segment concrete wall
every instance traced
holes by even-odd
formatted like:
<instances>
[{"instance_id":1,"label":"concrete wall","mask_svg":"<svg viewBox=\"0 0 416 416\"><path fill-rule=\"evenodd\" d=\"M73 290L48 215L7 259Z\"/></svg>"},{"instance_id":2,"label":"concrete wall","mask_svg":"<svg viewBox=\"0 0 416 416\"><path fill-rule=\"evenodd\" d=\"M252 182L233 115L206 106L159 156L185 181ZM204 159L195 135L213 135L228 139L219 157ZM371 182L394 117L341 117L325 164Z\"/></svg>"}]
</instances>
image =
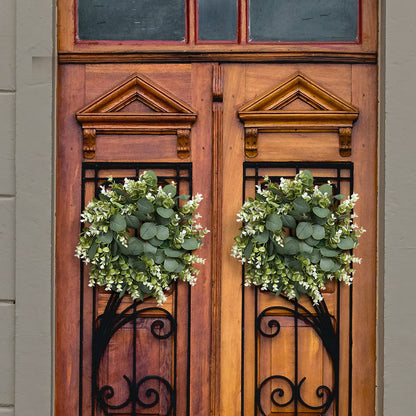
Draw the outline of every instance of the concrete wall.
<instances>
[{"instance_id":1,"label":"concrete wall","mask_svg":"<svg viewBox=\"0 0 416 416\"><path fill-rule=\"evenodd\" d=\"M14 414L15 344L15 217L16 193L15 168L15 107L16 97L15 54L16 43L15 30L15 0L0 0L0 49L1 53L0 64L0 196L0 262L1 266L0 279L0 415L9 416Z\"/></svg>"},{"instance_id":2,"label":"concrete wall","mask_svg":"<svg viewBox=\"0 0 416 416\"><path fill-rule=\"evenodd\" d=\"M0 416L45 416L53 414L53 198L54 89L53 56L55 11L53 0L0 0L0 260L1 264L0 285ZM379 359L379 384L385 387L379 391L378 416L412 415L416 406L416 397L413 391L416 372L416 361L414 355L416 348L416 311L414 299L416 291L416 277L412 259L416 257L416 222L412 219L416 202L416 143L412 126L415 119L416 74L416 27L412 19L416 14L416 4L413 0L387 1L382 19L386 37L381 77L381 91L382 103L380 114L382 135L385 139L385 157L381 157L381 185L385 174L385 187L381 189L381 208L380 229L385 231L385 253L380 260L381 271L379 325L380 330Z\"/></svg>"},{"instance_id":3,"label":"concrete wall","mask_svg":"<svg viewBox=\"0 0 416 416\"><path fill-rule=\"evenodd\" d=\"M46 416L52 414L53 359L52 350L53 318L52 299L53 280L52 264L53 228L52 215L53 193L53 81L54 9L52 0L0 0L0 224L0 416L20 415Z\"/></svg>"},{"instance_id":4,"label":"concrete wall","mask_svg":"<svg viewBox=\"0 0 416 416\"><path fill-rule=\"evenodd\" d=\"M416 11L416 4L413 0L397 1L386 1L385 12L386 20L385 31L385 159L385 255L384 294L384 415L414 415L416 406L415 384L416 374L416 333L415 329L416 315L415 301L416 293L416 269L413 261L416 257L416 223L414 216L416 205L416 142L414 124L416 117L416 43L416 28L414 22Z\"/></svg>"}]
</instances>

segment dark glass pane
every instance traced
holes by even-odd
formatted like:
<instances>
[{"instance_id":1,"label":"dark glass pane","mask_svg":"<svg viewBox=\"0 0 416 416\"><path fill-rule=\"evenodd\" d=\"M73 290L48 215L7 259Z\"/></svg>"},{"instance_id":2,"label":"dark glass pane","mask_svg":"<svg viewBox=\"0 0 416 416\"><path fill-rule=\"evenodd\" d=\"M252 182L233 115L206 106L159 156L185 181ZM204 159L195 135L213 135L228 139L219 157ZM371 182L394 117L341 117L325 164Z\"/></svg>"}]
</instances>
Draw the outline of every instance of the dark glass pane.
<instances>
[{"instance_id":1,"label":"dark glass pane","mask_svg":"<svg viewBox=\"0 0 416 416\"><path fill-rule=\"evenodd\" d=\"M78 33L79 39L90 40L162 40L183 41L185 37L185 0L78 0Z\"/></svg>"},{"instance_id":2,"label":"dark glass pane","mask_svg":"<svg viewBox=\"0 0 416 416\"><path fill-rule=\"evenodd\" d=\"M283 41L294 42L311 41L322 42L355 41L357 37L358 5L358 0L250 0L249 10L250 18L249 29L251 41Z\"/></svg>"},{"instance_id":3,"label":"dark glass pane","mask_svg":"<svg viewBox=\"0 0 416 416\"><path fill-rule=\"evenodd\" d=\"M228 40L230 41L237 39L237 0L198 0L199 24L199 40L215 41Z\"/></svg>"}]
</instances>

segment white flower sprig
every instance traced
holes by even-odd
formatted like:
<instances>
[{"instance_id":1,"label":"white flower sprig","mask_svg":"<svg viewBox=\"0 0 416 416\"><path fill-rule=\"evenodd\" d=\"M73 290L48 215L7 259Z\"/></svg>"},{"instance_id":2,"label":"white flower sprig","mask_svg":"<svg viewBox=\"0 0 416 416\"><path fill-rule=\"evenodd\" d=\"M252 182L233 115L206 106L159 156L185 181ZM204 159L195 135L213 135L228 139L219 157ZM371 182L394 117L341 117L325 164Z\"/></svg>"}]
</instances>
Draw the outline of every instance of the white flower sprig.
<instances>
[{"instance_id":1,"label":"white flower sprig","mask_svg":"<svg viewBox=\"0 0 416 416\"><path fill-rule=\"evenodd\" d=\"M117 183L111 177L107 178L110 184L107 188L102 185L98 201L94 199L89 203L81 215L81 222L87 224L80 235L75 255L89 265L90 286L98 285L117 292L130 294L133 299L143 299L146 294L156 298L160 305L166 300L165 292L172 282L179 279L192 285L196 283L198 271L192 266L196 263L205 263L203 259L192 253L202 245L202 238L209 231L196 222L200 214L194 214L203 198L199 193L192 199L185 195L177 196L174 182L163 187L159 186L156 174L152 171L146 171L136 180L125 179L123 184ZM178 201L190 199L181 205Z\"/></svg>"},{"instance_id":2,"label":"white flower sprig","mask_svg":"<svg viewBox=\"0 0 416 416\"><path fill-rule=\"evenodd\" d=\"M351 255L349 251L357 246L359 237L365 230L354 224L352 211L359 195L353 194L349 197L342 195L334 195L331 183L314 187L312 174L306 170L301 172L292 180L281 178L279 184L273 183L265 176L266 183L264 187L257 186L256 199L248 198L237 215L237 221L242 223L239 235L235 237L235 243L232 249L232 255L245 265L245 286L254 285L279 295L284 294L290 299L299 298L302 293L309 295L315 304L322 300L321 290L325 288L326 282L333 279L351 284L354 272L352 267L353 263L360 263L361 259Z\"/></svg>"}]
</instances>

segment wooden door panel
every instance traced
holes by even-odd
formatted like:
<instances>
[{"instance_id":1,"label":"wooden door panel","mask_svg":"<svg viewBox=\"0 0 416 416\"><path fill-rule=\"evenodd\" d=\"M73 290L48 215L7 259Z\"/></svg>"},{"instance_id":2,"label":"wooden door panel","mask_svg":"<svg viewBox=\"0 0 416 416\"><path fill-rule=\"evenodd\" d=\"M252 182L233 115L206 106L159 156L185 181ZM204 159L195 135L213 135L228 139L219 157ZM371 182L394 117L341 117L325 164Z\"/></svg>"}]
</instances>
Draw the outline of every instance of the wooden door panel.
<instances>
[{"instance_id":1,"label":"wooden door panel","mask_svg":"<svg viewBox=\"0 0 416 416\"><path fill-rule=\"evenodd\" d=\"M149 375L158 375L163 379L152 380L134 405L138 415L169 413L171 392L163 380L174 386L177 407L170 414L227 416L256 415L319 415L327 397L320 385L332 389L334 381L333 362L316 330L280 307L294 307L285 300L242 286L242 267L229 253L237 231L236 215L244 199L254 195L256 182L248 175L293 176L297 169L309 168L315 176L340 181L342 193L349 194L351 189L361 195L356 210L360 224L367 229L355 254L364 259L357 271L353 290L331 283L323 295L339 337L339 393L336 401L331 403L325 414L335 416L373 414L375 361L376 179L376 100L375 69L372 65L288 64L105 64L65 65L60 68L58 157L57 162L57 304L56 350L57 415L92 414L93 334L109 300L109 293L87 287L87 269L81 269L85 279L80 281L80 266L73 254L80 228L79 213L108 175L120 178L137 176L139 170L151 168L160 176L176 170L170 164L192 166L192 190L184 180L182 193L202 193L204 198L199 211L211 233L206 236L201 253L207 260L190 295L184 284L172 290L163 309L173 316L177 325L175 334L165 339L157 339L151 332L152 323L159 320L169 327L165 312L154 309L131 320L111 338L100 365L98 386L112 386L114 395L105 399L114 406L127 400L126 385ZM81 128L74 115L78 110L134 74L143 75L193 108L198 115L191 132L191 152L187 159L178 158L176 134L97 134L95 159L83 159ZM244 128L237 111L246 103L281 83L298 72L360 110L352 132L352 156L340 157L338 133L333 132L258 132L257 158L246 157L244 149ZM299 384L304 377L300 390L303 402L293 400L285 406L293 394L292 384ZM131 415L133 403L112 410L112 414ZM133 103L121 111L147 112L142 103ZM139 404L153 401L149 388L159 392L160 400L151 407ZM293 101L291 110L309 110L305 103ZM119 312L130 305L130 299L125 297L118 307ZM316 312L306 298L298 304ZM123 367L135 350L136 362ZM157 308L150 300L137 308ZM258 317L265 311L264 322ZM353 170L353 182L348 178ZM109 387L101 393L111 393Z\"/></svg>"},{"instance_id":2,"label":"wooden door panel","mask_svg":"<svg viewBox=\"0 0 416 416\"><path fill-rule=\"evenodd\" d=\"M376 123L375 98L374 68L367 66L341 65L278 65L248 64L240 66L224 65L224 130L227 141L224 145L224 195L234 195L224 203L223 240L231 242L223 251L223 276L233 276L223 283L221 325L226 338L222 340L221 348L223 368L221 375L221 389L227 396L238 397L240 384L243 392L243 400L232 403L227 399L222 400L221 414L240 414L242 405L245 413L263 414L256 404L255 392L263 380L274 375L293 375L294 327L284 324L278 314L268 319L279 321L281 331L274 341L280 337L283 344L273 347L271 341L255 335L256 316L266 308L281 305L280 300L250 288L242 289L241 268L236 260L226 258L234 237L237 233L238 223L233 222L243 200L243 181L241 167L243 163L272 162L316 162L311 170L315 176L330 177L334 175L329 162L340 163L339 174L342 183L348 175L348 170L353 169L353 178L343 185L342 193L349 194L356 191L361 197L356 209L360 224L368 230L355 251L358 257L363 257L363 263L358 266L353 290L346 286L330 285L323 295L339 335L339 397L324 413L330 415L373 414L375 369L373 350L375 343L374 332L363 336L362 316L375 327L375 294L374 287L376 279L375 255L376 249L376 185ZM242 140L244 136L243 125L234 117L240 107L299 72L332 93L359 108L359 117L352 130L352 157L340 157L337 133L328 132L258 132L258 155L254 158L245 157ZM319 400L317 388L322 385L332 387L334 379L332 362L313 329L298 325L298 382L306 377L301 388L302 396L311 407L298 403L296 414L319 414ZM282 406L275 405L269 395L268 402L261 398L264 414L293 414L295 403ZM275 176L277 182L281 176L294 175L292 167L281 166L277 169L256 167L259 175ZM364 400L364 393L356 394L363 382L372 388L369 400ZM286 390L282 388L280 400L290 400L290 383L286 383ZM244 336L240 353L235 352L235 344L238 340L238 331ZM246 186L245 197L254 195L254 182ZM276 379L272 379L267 388L271 392L278 387ZM244 319L238 317L238 311L242 306ZM231 302L229 292L234 294ZM350 348L353 339L354 347Z\"/></svg>"},{"instance_id":3,"label":"wooden door panel","mask_svg":"<svg viewBox=\"0 0 416 416\"><path fill-rule=\"evenodd\" d=\"M100 335L100 323L109 304L109 292L88 287L88 273L86 268L81 268L73 254L80 229L79 216L82 209L94 196L109 175L121 180L125 177L135 178L145 170L153 169L159 177L175 178L180 194L202 193L205 199L199 209L205 225L210 229L210 176L195 175L194 164L209 173L211 164L211 81L212 64L195 64L191 65L166 65L156 68L150 65L106 65L68 66L61 68L60 79L61 93L58 152L57 283L57 395L56 414L131 414L134 408L137 414L170 414L175 410L176 414L205 413L209 406L209 392L204 388L206 383L190 383L190 379L209 380L209 365L190 366L191 355L200 363L209 363L210 351L209 331L210 325L210 302L206 295L210 288L210 263L202 269L192 298L187 287L181 283L169 293L162 310L150 299L125 313L126 323L108 339L104 352L97 353L97 339ZM153 135L97 134L96 152L93 160L83 159L81 126L76 121L75 114L79 109L136 73L142 74L196 109L199 123L191 131L191 156L186 159L178 158L175 134ZM114 318L131 305L131 299L125 296L114 311ZM200 256L208 258L211 236L207 236ZM130 106L126 111L143 111L142 104ZM94 357L101 355L97 369ZM69 388L74 394L64 395ZM93 410L101 399L101 406ZM74 296L68 297L68 290Z\"/></svg>"}]
</instances>

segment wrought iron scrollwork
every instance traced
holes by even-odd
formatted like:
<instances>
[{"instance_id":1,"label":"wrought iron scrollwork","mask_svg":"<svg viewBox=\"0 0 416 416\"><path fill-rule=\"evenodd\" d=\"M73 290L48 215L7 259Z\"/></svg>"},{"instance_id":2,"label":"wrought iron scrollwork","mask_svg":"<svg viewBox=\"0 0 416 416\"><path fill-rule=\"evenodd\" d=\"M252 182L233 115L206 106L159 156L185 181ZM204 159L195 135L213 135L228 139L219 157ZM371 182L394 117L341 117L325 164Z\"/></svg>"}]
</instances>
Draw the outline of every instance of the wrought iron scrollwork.
<instances>
[{"instance_id":1,"label":"wrought iron scrollwork","mask_svg":"<svg viewBox=\"0 0 416 416\"><path fill-rule=\"evenodd\" d=\"M273 375L266 378L257 387L255 396L257 408L262 416L266 416L262 403L264 400L266 388L274 381L281 381L287 386L286 388L280 387L275 388L271 391L269 399L274 406L281 407L287 407L293 403L300 404L309 409L321 411L321 415L325 415L337 395L339 378L339 341L333 323L333 319L328 310L324 300L318 304L313 306L314 312L310 311L296 301L292 301L286 298L287 301L292 303L294 307L278 306L273 306L265 309L256 317L256 331L259 337L265 337L272 338L277 336L280 331L280 324L276 317L280 315L291 316L296 320L300 320L313 329L319 337L332 363L333 367L334 376L332 388L325 385L321 385L316 388L316 396L323 401L321 405L313 405L306 402L302 396L302 387L307 379L304 377L298 382L298 368L294 369L296 373L294 382L284 375ZM265 332L266 325L270 328L271 332ZM274 318L265 322L270 315ZM297 347L294 353L298 354Z\"/></svg>"},{"instance_id":2,"label":"wrought iron scrollwork","mask_svg":"<svg viewBox=\"0 0 416 416\"><path fill-rule=\"evenodd\" d=\"M110 385L99 386L99 378L100 364L111 339L115 333L128 323L135 321L139 318L148 319L154 319L150 325L150 332L153 337L162 340L169 338L176 330L176 321L168 311L159 307L152 307L137 309L139 302L135 301L118 313L122 298L116 293L112 293L107 303L104 313L98 317L93 337L92 362L92 382L94 395L99 406L105 415L110 415L113 410L125 409L128 405L133 409L131 414L136 415L136 405L146 409L154 408L159 405L167 410L161 416L170 416L175 405L175 390L169 381L158 375L147 375L137 380L135 370L133 370L133 378L123 375L126 384L127 398L119 404L113 404L109 402L115 395L115 388ZM161 393L163 389L165 402L161 404Z\"/></svg>"}]
</instances>

